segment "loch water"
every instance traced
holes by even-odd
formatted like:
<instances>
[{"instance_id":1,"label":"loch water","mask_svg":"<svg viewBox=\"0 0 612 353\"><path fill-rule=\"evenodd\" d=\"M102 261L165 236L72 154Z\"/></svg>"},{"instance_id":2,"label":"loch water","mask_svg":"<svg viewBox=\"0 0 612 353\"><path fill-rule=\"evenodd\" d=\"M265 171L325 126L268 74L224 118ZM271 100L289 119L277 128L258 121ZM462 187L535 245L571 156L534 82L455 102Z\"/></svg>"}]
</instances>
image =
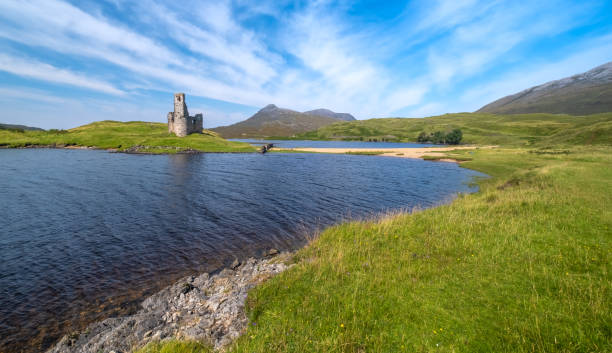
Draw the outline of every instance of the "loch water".
<instances>
[{"instance_id":1,"label":"loch water","mask_svg":"<svg viewBox=\"0 0 612 353\"><path fill-rule=\"evenodd\" d=\"M414 148L437 147L443 147L444 145L398 142L386 142L356 141L328 140L285 140L263 139L231 139L232 141L245 142L254 145L260 145L272 143L276 147L281 148L366 148L370 149L397 148Z\"/></svg>"},{"instance_id":2,"label":"loch water","mask_svg":"<svg viewBox=\"0 0 612 353\"><path fill-rule=\"evenodd\" d=\"M319 154L214 154L138 155L89 150L36 149L0 150L0 352L43 351L66 333L83 329L87 323L111 316L134 312L143 298L186 275L217 270L237 259L260 255L270 249L295 250L320 228L345 220L365 217L391 210L430 207L451 200L457 193L477 190L469 181L482 174L448 163L389 157Z\"/></svg>"}]
</instances>

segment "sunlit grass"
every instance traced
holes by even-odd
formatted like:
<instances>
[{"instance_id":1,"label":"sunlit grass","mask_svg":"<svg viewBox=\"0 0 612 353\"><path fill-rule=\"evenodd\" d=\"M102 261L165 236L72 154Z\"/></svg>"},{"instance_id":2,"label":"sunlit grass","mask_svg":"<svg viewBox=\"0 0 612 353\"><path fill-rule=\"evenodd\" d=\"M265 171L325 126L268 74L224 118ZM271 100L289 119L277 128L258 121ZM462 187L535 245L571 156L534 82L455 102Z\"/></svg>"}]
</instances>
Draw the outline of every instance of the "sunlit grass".
<instances>
[{"instance_id":1,"label":"sunlit grass","mask_svg":"<svg viewBox=\"0 0 612 353\"><path fill-rule=\"evenodd\" d=\"M610 261L612 162L610 147L593 149L577 148L567 155L538 155L523 149L476 151L467 165L495 177L481 183L482 191L474 195L461 196L451 204L411 214L392 215L375 221L346 223L331 228L299 253L297 266L252 291L249 297L249 317L254 323L232 349L237 352L361 352L432 351L456 352L607 351L611 350Z\"/></svg>"},{"instance_id":2,"label":"sunlit grass","mask_svg":"<svg viewBox=\"0 0 612 353\"><path fill-rule=\"evenodd\" d=\"M142 348L136 351L136 353L208 353L213 351L211 348L201 343L192 341L184 341L170 340L162 343L158 342L154 342L149 344Z\"/></svg>"},{"instance_id":3,"label":"sunlit grass","mask_svg":"<svg viewBox=\"0 0 612 353\"><path fill-rule=\"evenodd\" d=\"M124 151L137 146L140 152L153 153L175 153L190 150L195 150L203 152L254 152L255 148L246 143L225 140L215 133L204 129L203 134L194 134L183 137L178 137L167 132L167 125L161 123L101 121L69 130L31 131L20 132L9 130L0 130L0 146L9 147L50 146L81 146Z\"/></svg>"},{"instance_id":4,"label":"sunlit grass","mask_svg":"<svg viewBox=\"0 0 612 353\"><path fill-rule=\"evenodd\" d=\"M452 152L454 157L468 156L473 159L463 165L489 174L492 178L480 181L481 190L478 194L461 195L451 204L412 213L392 214L368 221L345 223L329 228L296 255L294 267L251 291L248 300L248 315L251 322L247 331L228 351L235 352L605 352L612 351L611 312L610 243L612 232L612 147L564 147L564 153L534 153L533 149L501 149ZM165 352L184 352L172 342L161 346Z\"/></svg>"},{"instance_id":5,"label":"sunlit grass","mask_svg":"<svg viewBox=\"0 0 612 353\"><path fill-rule=\"evenodd\" d=\"M537 144L541 145L574 144L612 144L612 113L608 113L585 116L574 116L558 114L529 114L499 115L479 113L457 113L418 119L396 118L372 119L347 122L339 122L319 128L318 130L297 135L294 139L321 139L356 140L401 141L405 142L416 141L420 132L446 131L454 129L461 129L463 136L461 143L494 144L521 146Z\"/></svg>"}]
</instances>

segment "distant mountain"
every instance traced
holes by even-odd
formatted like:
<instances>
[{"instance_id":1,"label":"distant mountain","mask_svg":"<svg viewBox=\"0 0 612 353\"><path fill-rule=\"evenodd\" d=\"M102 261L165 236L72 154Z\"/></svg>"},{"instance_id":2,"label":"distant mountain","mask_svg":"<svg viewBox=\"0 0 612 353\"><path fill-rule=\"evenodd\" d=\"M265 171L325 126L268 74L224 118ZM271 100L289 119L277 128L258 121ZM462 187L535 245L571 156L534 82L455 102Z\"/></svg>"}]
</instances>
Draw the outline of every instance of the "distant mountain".
<instances>
[{"instance_id":1,"label":"distant mountain","mask_svg":"<svg viewBox=\"0 0 612 353\"><path fill-rule=\"evenodd\" d=\"M44 129L36 127L32 127L23 125L19 125L9 124L0 123L0 129L9 130L27 130L40 131L44 131Z\"/></svg>"},{"instance_id":2,"label":"distant mountain","mask_svg":"<svg viewBox=\"0 0 612 353\"><path fill-rule=\"evenodd\" d=\"M289 137L303 132L315 130L321 127L340 121L351 121L356 119L352 115L345 113L336 113L327 109L319 109L306 112L298 112L290 109L280 108L273 104L270 104L260 110L255 114L246 120L229 126L224 126L211 129L225 138L269 137L277 136L281 137Z\"/></svg>"},{"instance_id":3,"label":"distant mountain","mask_svg":"<svg viewBox=\"0 0 612 353\"><path fill-rule=\"evenodd\" d=\"M326 109L315 109L317 110L313 110L304 112L304 114L310 115L327 117L345 121L352 121L356 120L351 114L345 113L336 113L330 110Z\"/></svg>"},{"instance_id":4,"label":"distant mountain","mask_svg":"<svg viewBox=\"0 0 612 353\"><path fill-rule=\"evenodd\" d=\"M607 112L612 112L612 62L608 62L589 71L559 80L549 82L497 100L481 108L476 112L503 114L539 113L545 113L579 115L584 115Z\"/></svg>"}]
</instances>

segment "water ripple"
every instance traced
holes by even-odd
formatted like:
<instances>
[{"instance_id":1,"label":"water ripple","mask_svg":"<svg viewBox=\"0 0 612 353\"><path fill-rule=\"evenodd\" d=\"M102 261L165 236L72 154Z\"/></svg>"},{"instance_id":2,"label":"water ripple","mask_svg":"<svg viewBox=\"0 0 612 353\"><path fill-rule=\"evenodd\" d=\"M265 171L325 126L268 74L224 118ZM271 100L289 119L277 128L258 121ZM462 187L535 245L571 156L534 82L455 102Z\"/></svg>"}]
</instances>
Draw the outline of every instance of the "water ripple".
<instances>
[{"instance_id":1,"label":"water ripple","mask_svg":"<svg viewBox=\"0 0 612 353\"><path fill-rule=\"evenodd\" d=\"M0 352L42 351L64 333L83 328L88 322L133 311L142 298L185 275L218 269L236 258L260 255L269 249L290 250L304 244L307 236L320 228L346 219L364 217L387 210L430 206L449 199L457 192L473 191L465 184L476 173L448 163L434 163L408 159L343 155L249 154L218 154L159 156L112 154L99 151L49 150L0 150L0 302Z\"/></svg>"}]
</instances>

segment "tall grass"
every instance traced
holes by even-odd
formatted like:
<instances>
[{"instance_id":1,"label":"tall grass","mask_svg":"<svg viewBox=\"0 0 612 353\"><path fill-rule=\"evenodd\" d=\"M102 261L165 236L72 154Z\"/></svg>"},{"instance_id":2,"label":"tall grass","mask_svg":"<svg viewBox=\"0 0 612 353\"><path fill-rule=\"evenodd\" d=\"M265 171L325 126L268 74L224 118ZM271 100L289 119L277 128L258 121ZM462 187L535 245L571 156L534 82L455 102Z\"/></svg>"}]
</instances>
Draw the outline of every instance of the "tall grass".
<instances>
[{"instance_id":1,"label":"tall grass","mask_svg":"<svg viewBox=\"0 0 612 353\"><path fill-rule=\"evenodd\" d=\"M248 315L251 322L246 333L229 349L233 352L583 352L612 352L611 278L610 273L612 222L612 147L566 147L563 154L534 153L529 149L478 150L468 155L474 159L463 164L494 177L480 182L481 190L478 194L461 195L450 204L431 209L342 224L329 228L295 255L296 266L251 291L248 300ZM461 150L458 155L471 153Z\"/></svg>"},{"instance_id":2,"label":"tall grass","mask_svg":"<svg viewBox=\"0 0 612 353\"><path fill-rule=\"evenodd\" d=\"M492 180L482 182L482 191L475 195L461 196L451 204L415 213L388 217L373 221L347 223L330 228L297 255L296 267L250 292L249 317L254 323L232 349L236 352L388 352L406 351L483 352L602 352L611 350L610 262L612 159L609 147L595 150L578 149L567 155L537 155L525 150L478 151L467 165L495 176Z\"/></svg>"},{"instance_id":3,"label":"tall grass","mask_svg":"<svg viewBox=\"0 0 612 353\"><path fill-rule=\"evenodd\" d=\"M186 341L170 340L162 343L158 342L153 342L140 349L135 352L139 353L205 353L213 351L209 347L201 343L192 341Z\"/></svg>"}]
</instances>

